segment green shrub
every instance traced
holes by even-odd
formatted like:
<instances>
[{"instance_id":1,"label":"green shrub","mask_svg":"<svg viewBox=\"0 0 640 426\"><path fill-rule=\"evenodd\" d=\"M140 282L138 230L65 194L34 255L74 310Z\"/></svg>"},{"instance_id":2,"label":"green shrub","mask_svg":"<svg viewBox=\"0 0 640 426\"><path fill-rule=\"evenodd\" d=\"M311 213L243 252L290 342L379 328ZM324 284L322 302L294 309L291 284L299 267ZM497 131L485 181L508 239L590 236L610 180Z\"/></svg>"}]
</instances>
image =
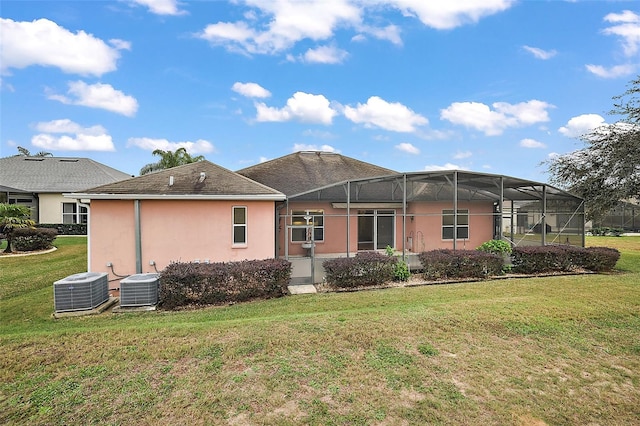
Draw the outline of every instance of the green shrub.
<instances>
[{"instance_id":1,"label":"green shrub","mask_svg":"<svg viewBox=\"0 0 640 426\"><path fill-rule=\"evenodd\" d=\"M33 228L18 228L11 231L12 239L12 248L18 251L33 251L49 249L53 247L53 242L57 235L57 231L53 229Z\"/></svg>"},{"instance_id":2,"label":"green shrub","mask_svg":"<svg viewBox=\"0 0 640 426\"><path fill-rule=\"evenodd\" d=\"M407 282L411 274L407 262L396 257L396 262L393 268L394 281L398 281ZM386 255L390 257L394 257L395 255L394 249L388 244L385 249Z\"/></svg>"},{"instance_id":3,"label":"green shrub","mask_svg":"<svg viewBox=\"0 0 640 426\"><path fill-rule=\"evenodd\" d=\"M624 235L624 230L622 228L600 227L594 227L596 228L592 228L591 233L593 236L622 236L623 233Z\"/></svg>"},{"instance_id":4,"label":"green shrub","mask_svg":"<svg viewBox=\"0 0 640 426\"><path fill-rule=\"evenodd\" d=\"M499 275L502 271L503 261L502 257L494 254L473 250L459 250L455 251L446 249L441 249L420 253L419 258L424 270L424 275L426 279L434 280L458 278L485 278L489 276Z\"/></svg>"},{"instance_id":5,"label":"green shrub","mask_svg":"<svg viewBox=\"0 0 640 426\"><path fill-rule=\"evenodd\" d=\"M498 255L504 255L512 253L512 247L508 242L501 240L497 240L489 240L481 245L476 249L479 251L490 253Z\"/></svg>"},{"instance_id":6,"label":"green shrub","mask_svg":"<svg viewBox=\"0 0 640 426\"><path fill-rule=\"evenodd\" d=\"M411 274L407 262L400 259L397 259L394 265L393 273L395 281L407 282Z\"/></svg>"},{"instance_id":7,"label":"green shrub","mask_svg":"<svg viewBox=\"0 0 640 426\"><path fill-rule=\"evenodd\" d=\"M373 251L357 253L355 257L331 259L322 263L326 273L326 280L328 284L338 288L353 288L363 286L374 286L383 284L394 279L394 265L397 259Z\"/></svg>"},{"instance_id":8,"label":"green shrub","mask_svg":"<svg viewBox=\"0 0 640 426\"><path fill-rule=\"evenodd\" d=\"M38 224L38 228L51 228L56 229L59 235L87 235L87 224Z\"/></svg>"},{"instance_id":9,"label":"green shrub","mask_svg":"<svg viewBox=\"0 0 640 426\"><path fill-rule=\"evenodd\" d=\"M263 299L283 296L287 294L287 288L291 275L291 263L282 259L268 259L224 263L172 263L161 272L159 279L160 283L159 306L166 309L173 309L181 306L192 305L206 305L241 302L256 299Z\"/></svg>"}]
</instances>

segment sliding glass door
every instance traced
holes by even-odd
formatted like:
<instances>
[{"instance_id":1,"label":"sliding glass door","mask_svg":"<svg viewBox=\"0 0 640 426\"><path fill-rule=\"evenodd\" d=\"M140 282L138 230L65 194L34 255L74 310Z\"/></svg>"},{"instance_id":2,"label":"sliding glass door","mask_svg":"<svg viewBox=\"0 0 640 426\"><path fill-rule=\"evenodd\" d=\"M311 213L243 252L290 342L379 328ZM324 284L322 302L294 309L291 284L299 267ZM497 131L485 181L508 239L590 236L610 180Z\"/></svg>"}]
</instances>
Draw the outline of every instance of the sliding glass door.
<instances>
[{"instance_id":1,"label":"sliding glass door","mask_svg":"<svg viewBox=\"0 0 640 426\"><path fill-rule=\"evenodd\" d=\"M358 250L369 250L384 249L388 246L395 247L395 210L358 210Z\"/></svg>"}]
</instances>

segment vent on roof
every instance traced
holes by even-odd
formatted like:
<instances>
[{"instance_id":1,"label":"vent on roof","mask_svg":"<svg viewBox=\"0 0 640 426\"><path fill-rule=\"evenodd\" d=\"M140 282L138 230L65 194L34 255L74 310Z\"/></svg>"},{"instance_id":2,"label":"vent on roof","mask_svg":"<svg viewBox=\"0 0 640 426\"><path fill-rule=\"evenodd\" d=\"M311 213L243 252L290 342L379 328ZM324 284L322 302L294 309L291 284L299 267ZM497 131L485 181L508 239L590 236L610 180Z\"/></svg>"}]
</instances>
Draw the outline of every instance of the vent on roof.
<instances>
[{"instance_id":1,"label":"vent on roof","mask_svg":"<svg viewBox=\"0 0 640 426\"><path fill-rule=\"evenodd\" d=\"M120 281L120 307L149 306L157 305L158 300L159 274L155 273L148 273L144 274L134 274Z\"/></svg>"},{"instance_id":2,"label":"vent on roof","mask_svg":"<svg viewBox=\"0 0 640 426\"><path fill-rule=\"evenodd\" d=\"M26 161L44 161L44 158L33 158L29 157L24 159Z\"/></svg>"},{"instance_id":3,"label":"vent on roof","mask_svg":"<svg viewBox=\"0 0 640 426\"><path fill-rule=\"evenodd\" d=\"M173 186L174 182L174 176L169 176L169 186Z\"/></svg>"},{"instance_id":4,"label":"vent on roof","mask_svg":"<svg viewBox=\"0 0 640 426\"><path fill-rule=\"evenodd\" d=\"M58 161L63 162L78 162L78 159L61 159Z\"/></svg>"},{"instance_id":5,"label":"vent on roof","mask_svg":"<svg viewBox=\"0 0 640 426\"><path fill-rule=\"evenodd\" d=\"M92 309L109 300L107 273L96 273L86 272L72 275L58 281L54 282L54 303L56 312L60 312L86 310Z\"/></svg>"}]
</instances>

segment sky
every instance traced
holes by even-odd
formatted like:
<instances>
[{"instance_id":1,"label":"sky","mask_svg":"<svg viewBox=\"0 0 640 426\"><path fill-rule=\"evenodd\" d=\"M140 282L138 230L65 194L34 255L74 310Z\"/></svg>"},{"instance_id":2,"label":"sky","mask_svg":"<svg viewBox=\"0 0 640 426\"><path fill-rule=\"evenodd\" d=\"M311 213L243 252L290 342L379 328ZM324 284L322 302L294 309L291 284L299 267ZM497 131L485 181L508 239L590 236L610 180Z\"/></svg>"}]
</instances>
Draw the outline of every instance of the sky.
<instances>
[{"instance_id":1,"label":"sky","mask_svg":"<svg viewBox=\"0 0 640 426\"><path fill-rule=\"evenodd\" d=\"M334 152L402 172L457 169L511 176L548 182L546 160L584 147L578 136L600 125L620 119L610 114L614 96L624 93L640 71L640 3L636 1L487 0L479 1L375 0L259 0L211 1L146 0L94 1L0 1L0 158L17 154L19 145L34 153L45 151L57 157L87 157L135 176L143 166L159 159L152 151L180 148L234 171L297 151L314 150Z\"/></svg>"}]
</instances>

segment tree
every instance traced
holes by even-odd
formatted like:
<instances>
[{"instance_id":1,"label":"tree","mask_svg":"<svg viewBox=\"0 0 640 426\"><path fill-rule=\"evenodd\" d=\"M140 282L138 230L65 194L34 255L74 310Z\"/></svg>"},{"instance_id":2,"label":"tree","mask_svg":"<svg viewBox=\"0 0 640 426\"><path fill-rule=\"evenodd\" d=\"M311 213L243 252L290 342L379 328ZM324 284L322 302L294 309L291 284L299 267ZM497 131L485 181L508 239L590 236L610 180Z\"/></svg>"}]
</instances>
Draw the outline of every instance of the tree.
<instances>
[{"instance_id":1,"label":"tree","mask_svg":"<svg viewBox=\"0 0 640 426\"><path fill-rule=\"evenodd\" d=\"M4 233L7 241L7 246L4 252L7 253L12 253L11 241L12 243L12 231L15 229L32 227L36 224L30 217L31 212L28 207L16 204L12 204L0 203L0 232Z\"/></svg>"},{"instance_id":2,"label":"tree","mask_svg":"<svg viewBox=\"0 0 640 426\"><path fill-rule=\"evenodd\" d=\"M625 93L614 97L614 106L609 114L623 117L617 123L600 126L579 137L585 144L584 148L557 157L547 162L552 183L569 190L585 199L587 219L600 219L622 200L640 197L640 76L631 82L631 86Z\"/></svg>"},{"instance_id":3,"label":"tree","mask_svg":"<svg viewBox=\"0 0 640 426\"><path fill-rule=\"evenodd\" d=\"M157 149L152 152L153 155L159 156L162 158L157 162L148 164L141 168L140 175L144 175L149 173L174 167L204 160L204 156L201 155L193 157L188 153L184 147L180 147L174 152Z\"/></svg>"},{"instance_id":4,"label":"tree","mask_svg":"<svg viewBox=\"0 0 640 426\"><path fill-rule=\"evenodd\" d=\"M19 152L18 156L37 157L52 157L53 155L52 153L44 151L39 151L39 152L35 154L31 154L31 152L27 149L23 147L17 145L17 149Z\"/></svg>"}]
</instances>

